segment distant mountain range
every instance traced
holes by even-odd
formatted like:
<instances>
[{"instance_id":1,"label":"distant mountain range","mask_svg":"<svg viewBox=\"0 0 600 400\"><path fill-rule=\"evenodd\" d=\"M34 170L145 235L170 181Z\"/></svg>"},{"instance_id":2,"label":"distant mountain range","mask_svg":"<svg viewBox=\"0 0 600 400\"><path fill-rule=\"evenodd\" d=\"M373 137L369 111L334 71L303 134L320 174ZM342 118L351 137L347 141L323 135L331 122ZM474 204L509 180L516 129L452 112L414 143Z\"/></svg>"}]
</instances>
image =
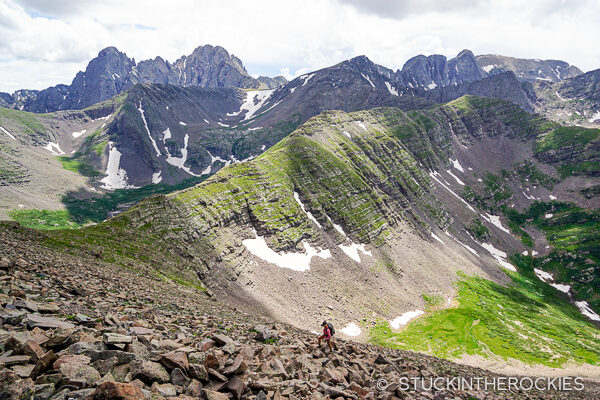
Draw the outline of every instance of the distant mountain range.
<instances>
[{"instance_id":1,"label":"distant mountain range","mask_svg":"<svg viewBox=\"0 0 600 400\"><path fill-rule=\"evenodd\" d=\"M205 45L197 48L188 56L183 56L172 64L159 57L137 63L114 47L105 48L88 65L85 71L77 74L70 85L58 85L40 91L32 90L19 90L12 94L0 93L0 106L40 113L72 109L82 109L110 98L140 83L152 83L206 87L235 87L245 89L274 89L287 83L286 79L280 76L274 78L264 77L254 78L249 75L240 59L230 54L220 46ZM476 81L509 71L513 72L519 81L530 82L542 81L557 82L582 74L579 69L563 61L519 59L495 55L485 55L475 56L470 50L463 50L454 58L449 60L443 55L417 56L407 61L401 70L395 71L373 63L363 56L352 59L356 69L360 69L365 77L376 75L383 77L393 91L423 88L429 90Z\"/></svg>"}]
</instances>

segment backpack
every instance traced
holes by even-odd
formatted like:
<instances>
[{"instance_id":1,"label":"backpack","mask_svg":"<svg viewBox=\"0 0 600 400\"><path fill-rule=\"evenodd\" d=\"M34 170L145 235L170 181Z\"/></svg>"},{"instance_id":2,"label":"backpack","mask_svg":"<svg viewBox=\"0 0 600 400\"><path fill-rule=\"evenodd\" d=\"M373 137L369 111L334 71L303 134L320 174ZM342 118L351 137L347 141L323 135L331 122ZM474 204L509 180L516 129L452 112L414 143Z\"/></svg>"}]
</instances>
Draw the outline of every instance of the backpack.
<instances>
[{"instance_id":1,"label":"backpack","mask_svg":"<svg viewBox=\"0 0 600 400\"><path fill-rule=\"evenodd\" d=\"M332 336L335 334L335 330L332 323L328 322L327 324L329 329Z\"/></svg>"}]
</instances>

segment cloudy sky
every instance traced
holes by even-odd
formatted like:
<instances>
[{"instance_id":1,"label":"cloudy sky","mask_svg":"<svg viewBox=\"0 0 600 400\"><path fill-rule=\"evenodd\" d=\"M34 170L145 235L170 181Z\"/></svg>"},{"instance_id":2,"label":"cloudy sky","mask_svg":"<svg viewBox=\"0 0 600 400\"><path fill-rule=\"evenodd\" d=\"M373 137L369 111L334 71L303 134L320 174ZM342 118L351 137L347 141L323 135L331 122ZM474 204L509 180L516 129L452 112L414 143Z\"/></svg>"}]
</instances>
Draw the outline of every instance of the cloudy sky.
<instances>
[{"instance_id":1,"label":"cloudy sky","mask_svg":"<svg viewBox=\"0 0 600 400\"><path fill-rule=\"evenodd\" d=\"M304 72L328 66L363 53L376 62L394 69L401 68L405 61L416 54L441 54L452 57L465 47L477 54L493 53L527 58L564 59L585 71L600 68L599 25L600 2L593 0L350 0L238 0L127 0L0 0L0 91L11 92L19 88L40 89L59 83L70 83L76 72L84 69L88 62L104 47L115 46L137 61L158 56L173 61L202 44L220 45L241 58L250 74L295 76Z\"/></svg>"}]
</instances>

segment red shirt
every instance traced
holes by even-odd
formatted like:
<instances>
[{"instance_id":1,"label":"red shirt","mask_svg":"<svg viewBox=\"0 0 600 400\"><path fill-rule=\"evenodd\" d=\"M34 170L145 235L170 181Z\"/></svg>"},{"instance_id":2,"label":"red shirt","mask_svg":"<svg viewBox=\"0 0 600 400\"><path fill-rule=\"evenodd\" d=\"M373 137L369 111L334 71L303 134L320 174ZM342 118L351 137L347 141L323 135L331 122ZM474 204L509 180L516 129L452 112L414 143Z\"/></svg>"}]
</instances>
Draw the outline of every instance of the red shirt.
<instances>
[{"instance_id":1,"label":"red shirt","mask_svg":"<svg viewBox=\"0 0 600 400\"><path fill-rule=\"evenodd\" d=\"M325 340L329 340L331 337L331 333L329 328L328 325L325 325L323 331L323 335Z\"/></svg>"}]
</instances>

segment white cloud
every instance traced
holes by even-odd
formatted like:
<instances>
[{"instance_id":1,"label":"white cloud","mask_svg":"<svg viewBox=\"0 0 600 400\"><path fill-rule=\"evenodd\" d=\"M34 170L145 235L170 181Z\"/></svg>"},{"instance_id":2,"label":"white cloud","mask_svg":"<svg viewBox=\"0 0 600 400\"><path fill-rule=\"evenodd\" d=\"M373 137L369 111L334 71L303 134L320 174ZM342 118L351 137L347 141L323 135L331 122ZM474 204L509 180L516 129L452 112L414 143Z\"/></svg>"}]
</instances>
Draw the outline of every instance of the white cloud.
<instances>
[{"instance_id":1,"label":"white cloud","mask_svg":"<svg viewBox=\"0 0 600 400\"><path fill-rule=\"evenodd\" d=\"M439 53L452 57L466 47L476 54L495 53L518 57L563 59L587 71L600 67L600 53L589 50L597 47L596 38L600 36L600 26L595 19L600 13L600 3L592 1L533 0L526 3L514 0L474 2L463 0L453 2L433 0L418 1L294 0L283 3L275 0L200 2L192 0L153 1L133 0L126 2L111 0L48 2L40 0L0 0L0 71L4 79L0 83L0 91L12 91L19 88L39 89L59 83L70 83L76 71L85 68L88 61L104 47L115 46L138 61L157 56L173 61L202 44L220 45L243 60L249 73L274 76L280 73L289 78L362 54L392 69L401 68L405 61L414 55Z\"/></svg>"}]
</instances>

